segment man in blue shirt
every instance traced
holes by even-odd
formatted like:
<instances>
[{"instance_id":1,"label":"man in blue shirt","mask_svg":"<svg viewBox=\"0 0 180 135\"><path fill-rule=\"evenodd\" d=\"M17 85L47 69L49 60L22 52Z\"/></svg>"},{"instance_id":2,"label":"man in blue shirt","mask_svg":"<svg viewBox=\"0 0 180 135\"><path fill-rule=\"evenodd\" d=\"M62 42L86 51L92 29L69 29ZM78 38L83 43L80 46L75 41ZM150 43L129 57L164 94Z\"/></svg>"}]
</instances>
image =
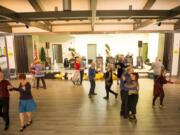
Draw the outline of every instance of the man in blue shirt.
<instances>
[{"instance_id":1,"label":"man in blue shirt","mask_svg":"<svg viewBox=\"0 0 180 135\"><path fill-rule=\"evenodd\" d=\"M89 98L93 97L91 96L94 95L98 95L94 92L95 90L95 85L96 87L95 78L96 72L95 67L95 63L93 62L92 61L91 66L88 71L89 78L90 84Z\"/></svg>"}]
</instances>

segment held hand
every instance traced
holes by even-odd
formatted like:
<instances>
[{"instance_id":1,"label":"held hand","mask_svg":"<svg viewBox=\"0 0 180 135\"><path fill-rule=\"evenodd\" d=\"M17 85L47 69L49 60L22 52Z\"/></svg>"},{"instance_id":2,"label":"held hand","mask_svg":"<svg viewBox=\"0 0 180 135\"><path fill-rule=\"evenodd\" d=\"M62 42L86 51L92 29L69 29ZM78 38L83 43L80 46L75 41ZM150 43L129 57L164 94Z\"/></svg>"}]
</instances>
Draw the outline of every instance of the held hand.
<instances>
[{"instance_id":1,"label":"held hand","mask_svg":"<svg viewBox=\"0 0 180 135\"><path fill-rule=\"evenodd\" d=\"M125 79L125 76L122 76L122 80L125 81L126 77Z\"/></svg>"},{"instance_id":2,"label":"held hand","mask_svg":"<svg viewBox=\"0 0 180 135\"><path fill-rule=\"evenodd\" d=\"M13 89L13 86L11 85L9 85L7 86L8 90L9 90Z\"/></svg>"},{"instance_id":3,"label":"held hand","mask_svg":"<svg viewBox=\"0 0 180 135\"><path fill-rule=\"evenodd\" d=\"M170 79L169 78L168 83L173 84L174 82Z\"/></svg>"},{"instance_id":4,"label":"held hand","mask_svg":"<svg viewBox=\"0 0 180 135\"><path fill-rule=\"evenodd\" d=\"M23 86L22 89L25 90L25 86Z\"/></svg>"},{"instance_id":5,"label":"held hand","mask_svg":"<svg viewBox=\"0 0 180 135\"><path fill-rule=\"evenodd\" d=\"M170 83L172 81L170 77L168 80Z\"/></svg>"}]
</instances>

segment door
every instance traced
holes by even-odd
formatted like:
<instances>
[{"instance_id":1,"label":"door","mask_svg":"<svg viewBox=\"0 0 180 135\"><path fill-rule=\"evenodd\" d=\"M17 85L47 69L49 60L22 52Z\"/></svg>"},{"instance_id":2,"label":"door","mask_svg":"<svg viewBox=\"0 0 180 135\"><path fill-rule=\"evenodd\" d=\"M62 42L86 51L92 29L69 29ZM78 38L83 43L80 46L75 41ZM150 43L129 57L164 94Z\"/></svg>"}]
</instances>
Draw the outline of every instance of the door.
<instances>
[{"instance_id":1,"label":"door","mask_svg":"<svg viewBox=\"0 0 180 135\"><path fill-rule=\"evenodd\" d=\"M62 52L62 45L60 44L53 44L53 48L52 46L53 52L53 63L63 63Z\"/></svg>"},{"instance_id":2,"label":"door","mask_svg":"<svg viewBox=\"0 0 180 135\"><path fill-rule=\"evenodd\" d=\"M87 55L88 61L94 60L93 61L95 62L97 54L97 51L96 44L88 44L87 49Z\"/></svg>"},{"instance_id":3,"label":"door","mask_svg":"<svg viewBox=\"0 0 180 135\"><path fill-rule=\"evenodd\" d=\"M26 40L29 38L31 38L31 36L15 36L14 39L14 49L15 53L16 67L18 73L27 73L29 72L28 59L28 52L27 47L29 44L30 43Z\"/></svg>"}]
</instances>

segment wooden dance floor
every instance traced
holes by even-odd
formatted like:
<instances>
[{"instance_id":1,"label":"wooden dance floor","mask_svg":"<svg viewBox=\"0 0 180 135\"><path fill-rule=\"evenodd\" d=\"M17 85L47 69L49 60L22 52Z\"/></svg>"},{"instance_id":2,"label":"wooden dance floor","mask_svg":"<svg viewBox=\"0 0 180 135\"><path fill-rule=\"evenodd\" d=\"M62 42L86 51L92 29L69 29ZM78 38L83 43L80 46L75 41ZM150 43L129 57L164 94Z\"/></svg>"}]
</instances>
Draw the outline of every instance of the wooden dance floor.
<instances>
[{"instance_id":1,"label":"wooden dance floor","mask_svg":"<svg viewBox=\"0 0 180 135\"><path fill-rule=\"evenodd\" d=\"M104 95L105 97L104 82L100 81L97 82L96 92L99 94L91 99L88 98L89 85L89 81L84 81L82 86L74 86L70 81L50 80L46 80L47 86L47 90L39 89L40 90L33 89L32 91L35 99L37 103L37 109L33 116L33 123L29 128L25 129L23 133L19 133L19 128L20 126L18 114L18 108L19 94L16 92L11 92L10 111L10 127L8 131L3 131L3 127L4 128L2 119L0 119L0 135L17 135L21 134L26 135L180 135L180 84L169 84L165 86L165 103L166 108L160 109L158 105L153 109L151 105L152 99L152 93L153 81L149 79L140 79L140 94L137 111L137 123L133 123L126 119L121 118L119 114L120 110L120 98L115 100L114 96L110 95L110 101L103 100ZM112 87L114 90L119 92L119 88L114 81L114 86ZM12 81L13 84L17 86L19 81Z\"/></svg>"}]
</instances>

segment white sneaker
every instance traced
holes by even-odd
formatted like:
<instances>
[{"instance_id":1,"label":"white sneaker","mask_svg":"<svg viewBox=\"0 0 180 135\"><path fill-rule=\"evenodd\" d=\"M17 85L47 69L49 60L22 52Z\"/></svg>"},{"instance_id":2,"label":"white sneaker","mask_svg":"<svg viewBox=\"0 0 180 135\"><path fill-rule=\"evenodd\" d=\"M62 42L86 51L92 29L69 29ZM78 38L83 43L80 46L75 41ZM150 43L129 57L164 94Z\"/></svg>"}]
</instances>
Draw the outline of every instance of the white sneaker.
<instances>
[{"instance_id":1,"label":"white sneaker","mask_svg":"<svg viewBox=\"0 0 180 135\"><path fill-rule=\"evenodd\" d=\"M158 106L162 109L164 109L166 107L162 105Z\"/></svg>"}]
</instances>

